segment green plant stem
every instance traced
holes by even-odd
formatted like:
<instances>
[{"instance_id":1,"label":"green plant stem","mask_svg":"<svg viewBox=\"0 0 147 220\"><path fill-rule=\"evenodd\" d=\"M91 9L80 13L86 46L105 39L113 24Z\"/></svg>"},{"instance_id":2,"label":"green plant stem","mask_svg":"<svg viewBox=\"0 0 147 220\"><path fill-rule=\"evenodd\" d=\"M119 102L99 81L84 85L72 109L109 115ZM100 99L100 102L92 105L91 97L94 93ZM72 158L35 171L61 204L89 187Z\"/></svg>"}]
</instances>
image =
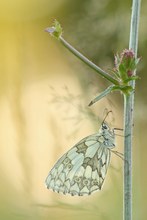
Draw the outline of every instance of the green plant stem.
<instances>
[{"instance_id":1,"label":"green plant stem","mask_svg":"<svg viewBox=\"0 0 147 220\"><path fill-rule=\"evenodd\" d=\"M60 35L59 39L63 45L77 57L81 60L91 68L95 70L98 73L104 78L105 78L112 83L116 85L119 85L119 82L115 79L109 74L96 65L88 59L78 51L74 48L61 36Z\"/></svg>"},{"instance_id":2,"label":"green plant stem","mask_svg":"<svg viewBox=\"0 0 147 220\"><path fill-rule=\"evenodd\" d=\"M132 220L132 143L133 125L133 121L134 101L134 92L133 92L129 95L124 95L124 216L124 220ZM129 49L133 50L135 54L135 57L137 57L138 37L139 18L140 12L140 0L133 0L132 11L131 21L130 36ZM130 82L130 84L135 90L135 80Z\"/></svg>"},{"instance_id":3,"label":"green plant stem","mask_svg":"<svg viewBox=\"0 0 147 220\"><path fill-rule=\"evenodd\" d=\"M132 136L133 130L132 128L133 124L133 113L134 103L132 95L130 96L124 95L124 220L132 220Z\"/></svg>"}]
</instances>

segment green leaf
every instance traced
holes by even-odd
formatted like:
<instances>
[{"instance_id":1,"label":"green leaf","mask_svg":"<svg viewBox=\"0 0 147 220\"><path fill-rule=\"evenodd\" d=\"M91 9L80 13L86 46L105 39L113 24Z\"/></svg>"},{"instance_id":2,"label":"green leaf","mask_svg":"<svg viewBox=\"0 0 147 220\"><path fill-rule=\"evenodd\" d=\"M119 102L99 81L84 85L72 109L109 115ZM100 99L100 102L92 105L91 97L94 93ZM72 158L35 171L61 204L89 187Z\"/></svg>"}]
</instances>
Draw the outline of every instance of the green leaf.
<instances>
[{"instance_id":1,"label":"green leaf","mask_svg":"<svg viewBox=\"0 0 147 220\"><path fill-rule=\"evenodd\" d=\"M117 90L118 91L122 91L124 94L129 95L133 90L132 86L128 85L117 85L119 86L114 86L112 90L112 91L116 91Z\"/></svg>"},{"instance_id":2,"label":"green leaf","mask_svg":"<svg viewBox=\"0 0 147 220\"><path fill-rule=\"evenodd\" d=\"M131 81L140 79L139 76L132 76L130 77L123 82L126 83L127 83Z\"/></svg>"},{"instance_id":3,"label":"green leaf","mask_svg":"<svg viewBox=\"0 0 147 220\"><path fill-rule=\"evenodd\" d=\"M119 65L119 73L120 77L122 80L123 81L124 81L128 78L127 74L126 69L123 63Z\"/></svg>"},{"instance_id":4,"label":"green leaf","mask_svg":"<svg viewBox=\"0 0 147 220\"><path fill-rule=\"evenodd\" d=\"M112 69L114 70L111 70L111 73L116 76L114 77L119 80L120 80L120 76L118 71L116 69Z\"/></svg>"}]
</instances>

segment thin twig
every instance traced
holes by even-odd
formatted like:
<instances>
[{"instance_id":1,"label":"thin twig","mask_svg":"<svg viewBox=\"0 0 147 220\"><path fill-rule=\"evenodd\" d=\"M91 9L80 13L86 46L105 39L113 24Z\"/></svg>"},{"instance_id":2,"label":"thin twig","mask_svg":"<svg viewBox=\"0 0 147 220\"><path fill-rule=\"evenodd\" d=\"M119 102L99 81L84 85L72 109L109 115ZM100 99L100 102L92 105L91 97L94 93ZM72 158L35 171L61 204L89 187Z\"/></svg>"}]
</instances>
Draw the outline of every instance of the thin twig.
<instances>
[{"instance_id":1,"label":"thin twig","mask_svg":"<svg viewBox=\"0 0 147 220\"><path fill-rule=\"evenodd\" d=\"M119 82L109 74L103 70L95 64L88 59L82 54L73 47L61 36L60 35L59 39L64 46L76 56L91 68L95 70L98 73L104 78L105 78L109 81L113 83L115 85L119 85Z\"/></svg>"}]
</instances>

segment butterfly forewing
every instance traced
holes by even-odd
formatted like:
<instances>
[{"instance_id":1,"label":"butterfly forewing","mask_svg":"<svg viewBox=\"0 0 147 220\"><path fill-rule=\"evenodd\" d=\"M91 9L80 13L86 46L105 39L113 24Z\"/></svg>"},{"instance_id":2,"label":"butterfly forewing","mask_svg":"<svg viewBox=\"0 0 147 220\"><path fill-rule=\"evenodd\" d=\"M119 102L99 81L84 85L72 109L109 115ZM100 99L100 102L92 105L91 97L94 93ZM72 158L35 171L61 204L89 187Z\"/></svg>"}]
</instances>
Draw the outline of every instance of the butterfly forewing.
<instances>
[{"instance_id":1,"label":"butterfly forewing","mask_svg":"<svg viewBox=\"0 0 147 220\"><path fill-rule=\"evenodd\" d=\"M45 181L47 188L59 193L75 195L83 196L84 195L89 195L96 191L100 190L103 184L106 175L110 160L110 155L111 153L110 148L115 147L114 142L114 134L107 125L104 128L104 122L98 133L89 136L83 139L79 142L58 160L54 166L49 173Z\"/></svg>"}]
</instances>

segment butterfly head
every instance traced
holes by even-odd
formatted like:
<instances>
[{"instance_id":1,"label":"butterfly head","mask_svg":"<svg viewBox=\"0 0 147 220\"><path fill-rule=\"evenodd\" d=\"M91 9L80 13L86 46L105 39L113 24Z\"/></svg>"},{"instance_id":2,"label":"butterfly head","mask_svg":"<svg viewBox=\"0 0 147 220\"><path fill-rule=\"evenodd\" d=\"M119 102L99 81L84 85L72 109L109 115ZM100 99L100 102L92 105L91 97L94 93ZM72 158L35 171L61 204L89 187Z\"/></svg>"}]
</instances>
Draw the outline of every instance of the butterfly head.
<instances>
[{"instance_id":1,"label":"butterfly head","mask_svg":"<svg viewBox=\"0 0 147 220\"><path fill-rule=\"evenodd\" d=\"M109 148L114 148L115 146L115 135L113 127L112 130L109 125L105 122L103 122L99 130L99 133L102 138L104 145Z\"/></svg>"},{"instance_id":2,"label":"butterfly head","mask_svg":"<svg viewBox=\"0 0 147 220\"><path fill-rule=\"evenodd\" d=\"M113 127L112 130L106 122L103 122L100 128L100 132L104 135L109 134L110 136L114 136L114 131Z\"/></svg>"},{"instance_id":3,"label":"butterfly head","mask_svg":"<svg viewBox=\"0 0 147 220\"><path fill-rule=\"evenodd\" d=\"M108 135L109 136L113 138L114 138L115 133L114 135L114 130L115 129L111 128L110 127L106 122L106 118L108 117L109 113L112 113L112 111L108 111L102 122L101 126L99 131L104 137Z\"/></svg>"}]
</instances>

